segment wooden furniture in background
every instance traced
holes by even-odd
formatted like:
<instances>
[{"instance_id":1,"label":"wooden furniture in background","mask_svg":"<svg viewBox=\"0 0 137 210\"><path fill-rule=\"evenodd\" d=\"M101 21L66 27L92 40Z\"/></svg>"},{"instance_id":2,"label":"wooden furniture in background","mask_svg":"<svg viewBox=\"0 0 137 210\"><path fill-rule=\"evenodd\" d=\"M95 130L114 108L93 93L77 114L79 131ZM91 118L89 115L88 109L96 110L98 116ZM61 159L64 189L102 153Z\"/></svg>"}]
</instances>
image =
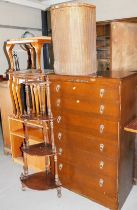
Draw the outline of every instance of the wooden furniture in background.
<instances>
[{"instance_id":1,"label":"wooden furniture in background","mask_svg":"<svg viewBox=\"0 0 137 210\"><path fill-rule=\"evenodd\" d=\"M8 81L3 81L1 82L0 83L0 107L1 115L2 129L3 137L4 147L4 151L5 153L9 153L11 152L10 135L8 119L8 115L12 112L12 105L10 95L8 84Z\"/></svg>"},{"instance_id":2,"label":"wooden furniture in background","mask_svg":"<svg viewBox=\"0 0 137 210\"><path fill-rule=\"evenodd\" d=\"M132 187L133 181L133 167L135 135L124 132L124 126L136 116L136 94L137 74L129 72L115 72L105 72L95 77L90 76L84 77L77 77L53 75L49 76L52 83L51 86L51 97L53 113L57 115L57 124L55 127L55 134L56 144L60 154L59 159L59 175L63 186L73 191L89 198L111 209L120 210Z\"/></svg>"},{"instance_id":3,"label":"wooden furniture in background","mask_svg":"<svg viewBox=\"0 0 137 210\"><path fill-rule=\"evenodd\" d=\"M122 21L116 21L118 22L112 21L114 22L103 22L97 23L97 61L98 65L97 69L100 70L121 71L133 71L137 69L137 61L136 57L137 53L137 35L136 37L137 31L137 23L126 22Z\"/></svg>"}]
</instances>

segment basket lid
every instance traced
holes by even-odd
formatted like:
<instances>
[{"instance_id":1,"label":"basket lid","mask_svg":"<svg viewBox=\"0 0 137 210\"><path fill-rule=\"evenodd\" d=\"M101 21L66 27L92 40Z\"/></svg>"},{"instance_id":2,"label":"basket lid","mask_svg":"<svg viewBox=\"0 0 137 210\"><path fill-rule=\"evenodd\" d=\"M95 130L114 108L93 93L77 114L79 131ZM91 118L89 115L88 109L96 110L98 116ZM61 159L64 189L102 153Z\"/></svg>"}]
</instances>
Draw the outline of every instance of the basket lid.
<instances>
[{"instance_id":1,"label":"basket lid","mask_svg":"<svg viewBox=\"0 0 137 210\"><path fill-rule=\"evenodd\" d=\"M70 2L65 2L53 5L54 6L51 6L50 10L59 9L59 8L68 7L76 7L74 6L78 7L83 6L95 8L96 6L92 4L88 3L90 2L84 1L68 1Z\"/></svg>"}]
</instances>

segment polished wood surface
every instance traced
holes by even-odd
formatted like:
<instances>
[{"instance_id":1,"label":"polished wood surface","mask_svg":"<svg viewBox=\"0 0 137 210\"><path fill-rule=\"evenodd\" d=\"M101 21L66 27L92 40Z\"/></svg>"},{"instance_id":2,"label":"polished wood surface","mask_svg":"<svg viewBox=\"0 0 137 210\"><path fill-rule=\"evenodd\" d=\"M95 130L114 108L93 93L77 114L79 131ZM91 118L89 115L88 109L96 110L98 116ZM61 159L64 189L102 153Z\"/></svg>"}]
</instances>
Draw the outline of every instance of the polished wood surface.
<instances>
[{"instance_id":1,"label":"polished wood surface","mask_svg":"<svg viewBox=\"0 0 137 210\"><path fill-rule=\"evenodd\" d=\"M55 141L58 148L59 158L59 173L63 186L73 191L92 199L109 208L117 210L121 208L132 187L133 181L134 145L135 135L130 135L124 131L124 127L136 114L136 94L137 74L132 72L110 72L108 73L100 73L94 77L90 76L79 77L52 75L49 76L51 81L51 97L54 98L52 105L54 111L54 115L57 115L57 124L55 127ZM104 109L100 109L100 105L104 105Z\"/></svg>"},{"instance_id":2,"label":"polished wood surface","mask_svg":"<svg viewBox=\"0 0 137 210\"><path fill-rule=\"evenodd\" d=\"M37 173L29 175L27 179L24 177L25 178L21 178L21 182L26 186L32 189L37 190L44 190L53 189L58 187L60 186L57 186L54 179L54 175L50 173L46 174L45 172L40 172L38 173Z\"/></svg>"}]
</instances>

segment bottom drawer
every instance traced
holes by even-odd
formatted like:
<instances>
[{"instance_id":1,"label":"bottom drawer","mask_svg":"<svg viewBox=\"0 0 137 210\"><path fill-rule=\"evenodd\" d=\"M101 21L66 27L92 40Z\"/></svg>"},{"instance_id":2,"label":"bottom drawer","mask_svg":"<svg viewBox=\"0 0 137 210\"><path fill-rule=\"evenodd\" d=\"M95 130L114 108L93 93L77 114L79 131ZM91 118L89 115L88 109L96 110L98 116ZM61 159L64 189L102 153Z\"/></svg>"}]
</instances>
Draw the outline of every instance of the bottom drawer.
<instances>
[{"instance_id":1,"label":"bottom drawer","mask_svg":"<svg viewBox=\"0 0 137 210\"><path fill-rule=\"evenodd\" d=\"M81 169L77 167L75 167L71 164L66 162L60 162L59 160L58 164L59 172L59 176L62 183L64 187L68 187L73 191L78 191L82 195L90 197L90 193L87 194L87 192L94 191L95 195L96 193L100 193L103 196L107 196L111 198L116 199L117 197L117 183L116 179L112 179L112 178L106 176L102 176L98 174L95 175L91 173L90 174L86 171ZM92 198L92 193L91 195L91 200Z\"/></svg>"}]
</instances>

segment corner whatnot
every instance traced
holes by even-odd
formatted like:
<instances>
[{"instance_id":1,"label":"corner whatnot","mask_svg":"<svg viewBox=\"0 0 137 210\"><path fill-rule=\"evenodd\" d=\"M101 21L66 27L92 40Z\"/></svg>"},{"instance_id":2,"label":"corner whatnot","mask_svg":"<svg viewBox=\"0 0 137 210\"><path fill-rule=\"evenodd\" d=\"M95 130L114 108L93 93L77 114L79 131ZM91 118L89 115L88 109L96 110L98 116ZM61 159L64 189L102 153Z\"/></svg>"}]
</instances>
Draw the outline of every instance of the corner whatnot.
<instances>
[{"instance_id":1,"label":"corner whatnot","mask_svg":"<svg viewBox=\"0 0 137 210\"><path fill-rule=\"evenodd\" d=\"M50 37L33 37L35 38L27 39L11 40L7 42L7 48L11 64L11 67L9 71L9 86L13 109L13 113L9 117L10 131L12 154L13 159L16 161L22 161L23 167L23 172L20 178L22 185L23 191L27 187L37 190L46 190L50 189L57 188L57 194L60 198L61 194L61 183L58 176L58 170L57 159L58 155L57 150L54 139L54 125L56 118L52 114L50 98L50 82L47 75L41 70L41 62L40 58L41 48L43 44L52 42ZM32 63L31 70L27 70L15 72L14 69L14 65L12 57L12 50L15 44L26 44L30 47ZM39 170L39 172L30 175L28 169L31 167ZM36 52L37 64L38 65L37 70L34 67L34 48Z\"/></svg>"}]
</instances>

